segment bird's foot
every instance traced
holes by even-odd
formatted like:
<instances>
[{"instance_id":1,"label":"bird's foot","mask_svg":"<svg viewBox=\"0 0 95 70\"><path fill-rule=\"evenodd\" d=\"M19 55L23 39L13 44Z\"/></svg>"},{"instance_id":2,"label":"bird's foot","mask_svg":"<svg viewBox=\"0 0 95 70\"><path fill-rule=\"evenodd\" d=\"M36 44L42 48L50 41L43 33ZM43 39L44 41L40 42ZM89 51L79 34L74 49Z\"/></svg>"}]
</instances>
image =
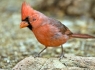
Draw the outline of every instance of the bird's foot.
<instances>
[{"instance_id":1,"label":"bird's foot","mask_svg":"<svg viewBox=\"0 0 95 70\"><path fill-rule=\"evenodd\" d=\"M40 57L42 56L38 54L33 57L35 58Z\"/></svg>"},{"instance_id":2,"label":"bird's foot","mask_svg":"<svg viewBox=\"0 0 95 70\"><path fill-rule=\"evenodd\" d=\"M65 57L63 53L59 58L59 60L60 62L62 58L67 58L66 55Z\"/></svg>"}]
</instances>

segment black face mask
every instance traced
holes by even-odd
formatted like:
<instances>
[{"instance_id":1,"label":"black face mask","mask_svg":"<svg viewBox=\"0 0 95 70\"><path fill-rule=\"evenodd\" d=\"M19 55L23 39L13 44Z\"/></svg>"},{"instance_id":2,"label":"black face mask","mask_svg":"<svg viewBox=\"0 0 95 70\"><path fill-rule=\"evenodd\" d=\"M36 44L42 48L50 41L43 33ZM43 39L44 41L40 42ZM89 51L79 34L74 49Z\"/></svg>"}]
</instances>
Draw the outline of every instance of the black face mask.
<instances>
[{"instance_id":1,"label":"black face mask","mask_svg":"<svg viewBox=\"0 0 95 70\"><path fill-rule=\"evenodd\" d=\"M23 20L21 20L26 22L30 25L27 26L31 31L33 27L32 26L29 21L29 17L27 17Z\"/></svg>"}]
</instances>

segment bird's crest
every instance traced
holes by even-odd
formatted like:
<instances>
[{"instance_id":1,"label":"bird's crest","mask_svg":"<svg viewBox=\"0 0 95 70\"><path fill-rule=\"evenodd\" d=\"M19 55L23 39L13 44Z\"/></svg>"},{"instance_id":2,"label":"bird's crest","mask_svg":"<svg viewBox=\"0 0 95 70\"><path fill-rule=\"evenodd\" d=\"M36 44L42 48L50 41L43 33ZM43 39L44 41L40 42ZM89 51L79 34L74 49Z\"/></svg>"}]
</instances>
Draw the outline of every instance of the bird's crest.
<instances>
[{"instance_id":1,"label":"bird's crest","mask_svg":"<svg viewBox=\"0 0 95 70\"><path fill-rule=\"evenodd\" d=\"M33 8L30 8L32 7L28 4L25 3L27 2L23 2L22 4L21 11L21 16L22 20L23 20L27 17L33 14Z\"/></svg>"}]
</instances>

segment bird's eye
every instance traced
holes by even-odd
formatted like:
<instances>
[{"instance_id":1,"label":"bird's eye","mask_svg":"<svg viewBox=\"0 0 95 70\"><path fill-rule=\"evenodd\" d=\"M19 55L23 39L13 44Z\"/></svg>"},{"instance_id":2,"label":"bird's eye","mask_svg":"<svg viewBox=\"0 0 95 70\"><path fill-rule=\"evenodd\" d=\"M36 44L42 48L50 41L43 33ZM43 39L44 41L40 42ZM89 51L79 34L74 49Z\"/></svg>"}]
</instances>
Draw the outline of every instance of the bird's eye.
<instances>
[{"instance_id":1,"label":"bird's eye","mask_svg":"<svg viewBox=\"0 0 95 70\"><path fill-rule=\"evenodd\" d=\"M33 18L33 22L34 21L37 19Z\"/></svg>"}]
</instances>

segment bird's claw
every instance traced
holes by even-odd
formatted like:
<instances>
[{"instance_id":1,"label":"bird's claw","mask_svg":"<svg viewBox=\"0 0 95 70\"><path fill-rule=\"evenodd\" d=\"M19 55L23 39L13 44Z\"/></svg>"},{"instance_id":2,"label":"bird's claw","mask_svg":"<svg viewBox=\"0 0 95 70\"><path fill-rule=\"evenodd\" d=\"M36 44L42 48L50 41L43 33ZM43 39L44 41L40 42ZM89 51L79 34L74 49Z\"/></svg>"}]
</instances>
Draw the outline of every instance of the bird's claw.
<instances>
[{"instance_id":1,"label":"bird's claw","mask_svg":"<svg viewBox=\"0 0 95 70\"><path fill-rule=\"evenodd\" d=\"M62 58L68 58L62 54L59 58L59 62Z\"/></svg>"},{"instance_id":2,"label":"bird's claw","mask_svg":"<svg viewBox=\"0 0 95 70\"><path fill-rule=\"evenodd\" d=\"M33 57L35 58L40 57L40 55L38 54Z\"/></svg>"}]
</instances>

